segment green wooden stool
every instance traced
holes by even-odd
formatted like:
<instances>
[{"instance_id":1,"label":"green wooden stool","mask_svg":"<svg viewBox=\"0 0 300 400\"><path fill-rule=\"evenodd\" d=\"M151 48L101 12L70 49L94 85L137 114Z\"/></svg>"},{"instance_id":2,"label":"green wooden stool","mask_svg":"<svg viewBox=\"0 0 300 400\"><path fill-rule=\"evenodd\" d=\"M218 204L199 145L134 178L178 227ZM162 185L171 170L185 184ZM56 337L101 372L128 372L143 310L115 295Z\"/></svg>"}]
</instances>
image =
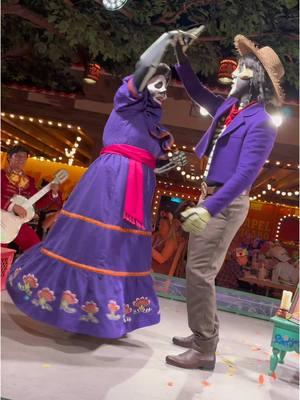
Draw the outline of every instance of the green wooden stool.
<instances>
[{"instance_id":1,"label":"green wooden stool","mask_svg":"<svg viewBox=\"0 0 300 400\"><path fill-rule=\"evenodd\" d=\"M271 345L273 354L271 355L270 362L270 366L269 375L272 375L274 373L278 363L284 364L284 358L287 352L291 351L295 351L299 354L299 325L295 323L289 321L283 318L277 317L276 316L269 319L274 323L273 334Z\"/></svg>"}]
</instances>

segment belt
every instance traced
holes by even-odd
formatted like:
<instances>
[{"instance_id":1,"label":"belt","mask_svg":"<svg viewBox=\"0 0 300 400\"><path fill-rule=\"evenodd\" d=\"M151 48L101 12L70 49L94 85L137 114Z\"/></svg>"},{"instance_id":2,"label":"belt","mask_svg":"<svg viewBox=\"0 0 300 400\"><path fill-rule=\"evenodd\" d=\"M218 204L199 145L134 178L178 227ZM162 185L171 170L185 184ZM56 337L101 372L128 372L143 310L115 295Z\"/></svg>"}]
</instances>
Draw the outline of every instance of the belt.
<instances>
[{"instance_id":1,"label":"belt","mask_svg":"<svg viewBox=\"0 0 300 400\"><path fill-rule=\"evenodd\" d=\"M209 196L215 193L220 189L221 189L222 186L207 186L207 196ZM241 196L249 196L250 192L250 190L248 189L245 190L244 189L240 195Z\"/></svg>"},{"instance_id":2,"label":"belt","mask_svg":"<svg viewBox=\"0 0 300 400\"><path fill-rule=\"evenodd\" d=\"M204 200L207 196L212 195L222 188L222 186L206 186L208 185L204 182L202 182L201 185L201 191L200 200ZM251 189L246 189L239 195L242 196L249 196L250 190Z\"/></svg>"},{"instance_id":3,"label":"belt","mask_svg":"<svg viewBox=\"0 0 300 400\"><path fill-rule=\"evenodd\" d=\"M209 196L207 195L212 195L218 191L218 190L222 188L222 186L207 186L207 191L206 195ZM250 190L248 189L245 190L239 195L244 196L248 196L250 194Z\"/></svg>"}]
</instances>

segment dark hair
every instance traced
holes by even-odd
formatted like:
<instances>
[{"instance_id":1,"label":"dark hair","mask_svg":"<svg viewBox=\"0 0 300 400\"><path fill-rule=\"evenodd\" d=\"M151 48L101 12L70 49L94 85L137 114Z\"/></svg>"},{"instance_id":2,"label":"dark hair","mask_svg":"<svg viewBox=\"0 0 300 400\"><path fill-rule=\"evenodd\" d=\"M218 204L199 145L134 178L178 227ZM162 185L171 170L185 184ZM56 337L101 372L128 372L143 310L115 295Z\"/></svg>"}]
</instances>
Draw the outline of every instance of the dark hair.
<instances>
[{"instance_id":1,"label":"dark hair","mask_svg":"<svg viewBox=\"0 0 300 400\"><path fill-rule=\"evenodd\" d=\"M168 65L164 63L160 63L157 68L153 76L161 75L165 76L167 83L168 85L171 79L171 69Z\"/></svg>"},{"instance_id":2,"label":"dark hair","mask_svg":"<svg viewBox=\"0 0 300 400\"><path fill-rule=\"evenodd\" d=\"M15 145L17 146L13 146L8 152L8 157L11 158L13 154L23 152L27 153L28 157L30 155L30 151L25 147L21 145Z\"/></svg>"},{"instance_id":3,"label":"dark hair","mask_svg":"<svg viewBox=\"0 0 300 400\"><path fill-rule=\"evenodd\" d=\"M244 66L254 71L253 78L250 79L250 101L256 99L260 103L264 103L266 104L271 103L275 95L272 83L269 77L262 64L259 60L255 55L250 53L243 56L239 58L239 64Z\"/></svg>"}]
</instances>

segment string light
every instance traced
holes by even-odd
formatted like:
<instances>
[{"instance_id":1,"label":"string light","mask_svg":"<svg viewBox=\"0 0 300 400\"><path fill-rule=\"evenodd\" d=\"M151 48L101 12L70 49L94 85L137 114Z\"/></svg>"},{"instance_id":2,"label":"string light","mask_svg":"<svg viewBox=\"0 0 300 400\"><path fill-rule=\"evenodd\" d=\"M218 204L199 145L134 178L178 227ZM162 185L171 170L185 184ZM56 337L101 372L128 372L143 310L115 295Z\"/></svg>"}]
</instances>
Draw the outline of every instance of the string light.
<instances>
[{"instance_id":1,"label":"string light","mask_svg":"<svg viewBox=\"0 0 300 400\"><path fill-rule=\"evenodd\" d=\"M168 188L168 191L164 190L158 189L155 194L155 199L152 213L154 217L154 219L156 218L159 207L161 196L165 195L173 197L184 200L185 198L190 199L196 201L198 201L199 196L192 194L178 193L177 189L171 190L170 191L169 186L174 186L175 184L171 182L161 181L159 180L157 184L162 185L166 188ZM191 189L201 191L199 187L193 187L181 185L179 186L183 189Z\"/></svg>"},{"instance_id":2,"label":"string light","mask_svg":"<svg viewBox=\"0 0 300 400\"><path fill-rule=\"evenodd\" d=\"M282 191L273 187L272 186L271 184L267 184L267 190L270 191L272 191L274 194L283 196L283 197L287 196L290 197L295 196L299 196L299 191L294 191L288 190ZM257 194L258 197L261 197L261 195L266 195L267 193L266 189L261 192L261 194Z\"/></svg>"},{"instance_id":3,"label":"string light","mask_svg":"<svg viewBox=\"0 0 300 400\"><path fill-rule=\"evenodd\" d=\"M280 232L282 226L282 222L288 218L300 218L300 216L295 214L288 214L283 216L279 219L276 229L276 233L275 237L277 241L279 240Z\"/></svg>"},{"instance_id":4,"label":"string light","mask_svg":"<svg viewBox=\"0 0 300 400\"><path fill-rule=\"evenodd\" d=\"M80 142L82 141L82 137L81 136L77 136L75 142L70 150L66 149L65 148L65 153L68 158L72 158L73 159L72 164L74 161L74 154L75 154ZM59 127L65 127L69 129L75 128L70 124L64 124L60 122L55 122L55 124ZM33 117L28 117L21 115L17 115L17 116L20 120L27 120L31 122L35 122ZM50 126L54 125L54 122L50 120L45 121L41 118L36 120L40 124L46 123ZM11 118L15 118L16 114L9 114L10 119ZM82 131L80 126L77 126L76 129L81 133ZM1 112L1 116L6 116L5 112ZM12 142L8 141L7 139L6 141L7 146L8 145ZM45 160L45 158L36 158L41 160ZM14 143L18 143L20 142L15 140ZM59 160L62 160L62 157L59 157ZM47 161L52 161L49 159L47 159Z\"/></svg>"}]
</instances>

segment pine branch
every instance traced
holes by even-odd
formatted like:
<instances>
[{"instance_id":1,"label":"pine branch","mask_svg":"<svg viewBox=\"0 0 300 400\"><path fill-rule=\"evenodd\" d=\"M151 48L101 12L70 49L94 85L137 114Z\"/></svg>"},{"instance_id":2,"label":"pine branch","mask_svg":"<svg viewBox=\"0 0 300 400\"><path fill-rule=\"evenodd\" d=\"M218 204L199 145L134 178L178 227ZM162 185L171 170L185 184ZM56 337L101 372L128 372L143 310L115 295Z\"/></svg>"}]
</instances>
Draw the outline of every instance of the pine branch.
<instances>
[{"instance_id":1,"label":"pine branch","mask_svg":"<svg viewBox=\"0 0 300 400\"><path fill-rule=\"evenodd\" d=\"M212 3L216 3L219 1L215 0L189 0L191 1L186 1L177 12L167 12L162 16L155 21L154 24L172 24L176 22L179 17L183 14L185 14L190 7L195 6L205 6Z\"/></svg>"},{"instance_id":2,"label":"pine branch","mask_svg":"<svg viewBox=\"0 0 300 400\"><path fill-rule=\"evenodd\" d=\"M53 25L49 23L47 19L36 13L19 4L19 1L13 1L9 3L2 6L2 15L14 15L19 17L30 22L34 26L38 28L47 30L49 32L61 35L57 29Z\"/></svg>"},{"instance_id":3,"label":"pine branch","mask_svg":"<svg viewBox=\"0 0 300 400\"><path fill-rule=\"evenodd\" d=\"M64 0L64 3L68 8L73 9L74 7L74 5L71 0Z\"/></svg>"}]
</instances>

